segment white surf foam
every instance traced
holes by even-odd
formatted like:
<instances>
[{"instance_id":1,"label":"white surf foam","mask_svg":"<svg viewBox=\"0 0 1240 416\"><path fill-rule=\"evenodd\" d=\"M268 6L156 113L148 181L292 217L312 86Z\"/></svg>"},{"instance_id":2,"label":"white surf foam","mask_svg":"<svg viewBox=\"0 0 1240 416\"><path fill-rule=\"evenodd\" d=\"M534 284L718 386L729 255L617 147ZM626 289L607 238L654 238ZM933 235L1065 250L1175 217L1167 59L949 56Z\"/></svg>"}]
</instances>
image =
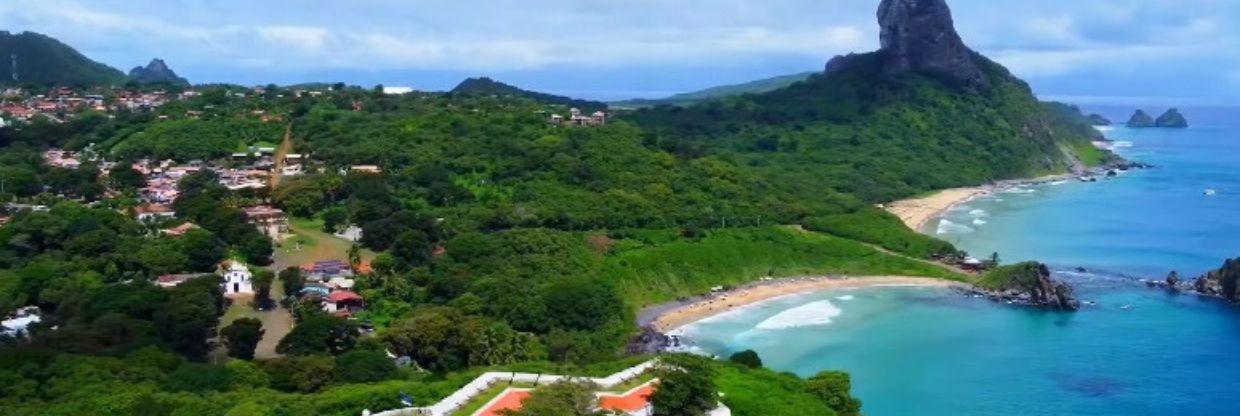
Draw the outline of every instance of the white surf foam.
<instances>
[{"instance_id":1,"label":"white surf foam","mask_svg":"<svg viewBox=\"0 0 1240 416\"><path fill-rule=\"evenodd\" d=\"M975 226L979 226L987 224L988 222L987 220L979 218L977 218L972 221L972 222Z\"/></svg>"},{"instance_id":2,"label":"white surf foam","mask_svg":"<svg viewBox=\"0 0 1240 416\"><path fill-rule=\"evenodd\" d=\"M825 300L806 304L786 310L761 322L755 326L756 329L765 330L776 330L802 327L827 325L831 323L833 318L841 315L842 311L829 301Z\"/></svg>"},{"instance_id":3,"label":"white surf foam","mask_svg":"<svg viewBox=\"0 0 1240 416\"><path fill-rule=\"evenodd\" d=\"M1128 148L1133 147L1133 142L1129 141L1113 141L1115 142L1111 142L1111 147L1114 148Z\"/></svg>"},{"instance_id":4,"label":"white surf foam","mask_svg":"<svg viewBox=\"0 0 1240 416\"><path fill-rule=\"evenodd\" d=\"M1109 132L1114 130L1114 126L1094 126L1098 131L1103 132Z\"/></svg>"},{"instance_id":5,"label":"white surf foam","mask_svg":"<svg viewBox=\"0 0 1240 416\"><path fill-rule=\"evenodd\" d=\"M1004 193L1017 194L1032 194L1038 191L1034 189L1015 187L1003 191Z\"/></svg>"},{"instance_id":6,"label":"white surf foam","mask_svg":"<svg viewBox=\"0 0 1240 416\"><path fill-rule=\"evenodd\" d=\"M835 299L845 301L850 301L855 299L855 295L845 295L841 296L835 297Z\"/></svg>"},{"instance_id":7,"label":"white surf foam","mask_svg":"<svg viewBox=\"0 0 1240 416\"><path fill-rule=\"evenodd\" d=\"M986 217L990 216L988 212L982 209L976 209L969 211L969 215L976 218Z\"/></svg>"},{"instance_id":8,"label":"white surf foam","mask_svg":"<svg viewBox=\"0 0 1240 416\"><path fill-rule=\"evenodd\" d=\"M942 219L939 223L936 232L938 234L966 234L975 231L971 227L962 224L958 224L946 219Z\"/></svg>"}]
</instances>

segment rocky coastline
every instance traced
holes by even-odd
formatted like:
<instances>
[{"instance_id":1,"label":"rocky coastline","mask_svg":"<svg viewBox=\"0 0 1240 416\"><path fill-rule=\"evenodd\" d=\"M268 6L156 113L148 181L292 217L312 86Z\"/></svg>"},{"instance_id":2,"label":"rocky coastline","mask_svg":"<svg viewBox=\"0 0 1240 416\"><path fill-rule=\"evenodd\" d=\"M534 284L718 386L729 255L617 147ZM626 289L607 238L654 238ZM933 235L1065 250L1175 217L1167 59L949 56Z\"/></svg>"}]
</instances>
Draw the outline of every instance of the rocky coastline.
<instances>
[{"instance_id":1,"label":"rocky coastline","mask_svg":"<svg viewBox=\"0 0 1240 416\"><path fill-rule=\"evenodd\" d=\"M1144 283L1149 287L1162 289L1176 293L1189 293L1207 297L1218 298L1234 304L1240 304L1240 258L1226 260L1220 268L1210 271L1203 275L1191 280L1182 279L1176 271L1170 272L1164 280L1148 280Z\"/></svg>"},{"instance_id":2,"label":"rocky coastline","mask_svg":"<svg viewBox=\"0 0 1240 416\"><path fill-rule=\"evenodd\" d=\"M959 289L963 293L968 296L989 298L993 301L1011 305L1023 306L1055 311L1078 311L1083 303L1075 297L1072 287L1066 283L1052 277L1049 267L1038 262L1028 262L998 268L987 275L977 286Z\"/></svg>"}]
</instances>

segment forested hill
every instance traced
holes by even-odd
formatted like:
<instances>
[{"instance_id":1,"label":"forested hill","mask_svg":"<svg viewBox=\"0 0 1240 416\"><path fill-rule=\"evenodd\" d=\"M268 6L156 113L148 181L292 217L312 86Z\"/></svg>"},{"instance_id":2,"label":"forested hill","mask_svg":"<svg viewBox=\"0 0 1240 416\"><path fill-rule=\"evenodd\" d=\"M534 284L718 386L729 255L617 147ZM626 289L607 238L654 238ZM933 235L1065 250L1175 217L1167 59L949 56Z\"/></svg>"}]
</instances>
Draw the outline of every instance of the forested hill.
<instances>
[{"instance_id":1,"label":"forested hill","mask_svg":"<svg viewBox=\"0 0 1240 416\"><path fill-rule=\"evenodd\" d=\"M880 9L884 48L874 53L834 58L825 72L789 87L763 94L736 97L687 108L660 107L638 111L627 117L684 152L728 152L769 175L788 168L803 172L807 180L822 181L840 191L873 202L881 202L924 191L1069 170L1077 159L1096 163L1108 157L1088 144L1099 134L1079 117L1064 114L1065 108L1044 106L1036 100L1027 84L1011 75L1004 67L965 47L951 26L950 13L942 0L919 2L887 0ZM947 39L940 44L920 45L923 39Z\"/></svg>"},{"instance_id":2,"label":"forested hill","mask_svg":"<svg viewBox=\"0 0 1240 416\"><path fill-rule=\"evenodd\" d=\"M634 99L609 103L612 107L629 109L655 106L660 105L691 105L705 101L746 94L759 94L787 87L795 83L804 81L817 72L805 72L768 78L737 84L717 86L696 91L677 94L660 99Z\"/></svg>"},{"instance_id":3,"label":"forested hill","mask_svg":"<svg viewBox=\"0 0 1240 416\"><path fill-rule=\"evenodd\" d=\"M559 105L576 108L589 112L607 109L606 103L549 94L526 90L485 77L480 78L468 78L451 90L452 94L464 95L513 97L529 99L542 104Z\"/></svg>"},{"instance_id":4,"label":"forested hill","mask_svg":"<svg viewBox=\"0 0 1240 416\"><path fill-rule=\"evenodd\" d=\"M71 47L53 38L38 33L26 32L15 34L5 31L0 31L0 56L3 60L0 70L0 83L13 83L11 57L15 54L17 58L18 83L29 84L84 85L123 85L127 79L123 73L116 69L90 59Z\"/></svg>"}]
</instances>

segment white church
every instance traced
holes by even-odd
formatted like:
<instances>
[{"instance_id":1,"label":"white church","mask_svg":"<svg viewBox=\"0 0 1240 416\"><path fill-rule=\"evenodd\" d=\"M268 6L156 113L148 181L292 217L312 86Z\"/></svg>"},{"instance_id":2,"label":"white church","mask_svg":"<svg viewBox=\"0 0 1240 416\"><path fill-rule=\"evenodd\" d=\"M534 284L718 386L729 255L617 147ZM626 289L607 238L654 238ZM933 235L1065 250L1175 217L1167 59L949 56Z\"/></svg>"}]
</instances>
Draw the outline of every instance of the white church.
<instances>
[{"instance_id":1,"label":"white church","mask_svg":"<svg viewBox=\"0 0 1240 416\"><path fill-rule=\"evenodd\" d=\"M221 271L224 278L224 292L225 296L247 295L253 294L252 279L252 274L246 264L233 260L224 262L221 266Z\"/></svg>"}]
</instances>

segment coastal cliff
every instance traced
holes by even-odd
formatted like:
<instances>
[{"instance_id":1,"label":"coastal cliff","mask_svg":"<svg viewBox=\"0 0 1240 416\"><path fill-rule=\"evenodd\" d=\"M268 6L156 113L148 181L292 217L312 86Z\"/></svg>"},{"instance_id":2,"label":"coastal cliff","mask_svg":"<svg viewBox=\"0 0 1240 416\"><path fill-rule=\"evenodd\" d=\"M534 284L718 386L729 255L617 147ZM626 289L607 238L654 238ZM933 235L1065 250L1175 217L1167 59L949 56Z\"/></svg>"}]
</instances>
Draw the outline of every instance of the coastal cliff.
<instances>
[{"instance_id":1,"label":"coastal cliff","mask_svg":"<svg viewBox=\"0 0 1240 416\"><path fill-rule=\"evenodd\" d=\"M1049 269L1046 265L1035 262L1027 262L1008 266L1002 266L987 273L974 289L965 289L971 293L984 296L1005 303L1023 305L1051 310L1070 311L1079 310L1081 303L1074 295L1071 286L1052 277Z\"/></svg>"},{"instance_id":2,"label":"coastal cliff","mask_svg":"<svg viewBox=\"0 0 1240 416\"><path fill-rule=\"evenodd\" d=\"M1164 281L1146 281L1147 286L1159 287L1176 292L1196 293L1203 296L1215 297L1234 303L1240 303L1240 258L1226 260L1220 268L1210 271L1191 281L1186 281L1180 278L1177 272L1172 271Z\"/></svg>"}]
</instances>

